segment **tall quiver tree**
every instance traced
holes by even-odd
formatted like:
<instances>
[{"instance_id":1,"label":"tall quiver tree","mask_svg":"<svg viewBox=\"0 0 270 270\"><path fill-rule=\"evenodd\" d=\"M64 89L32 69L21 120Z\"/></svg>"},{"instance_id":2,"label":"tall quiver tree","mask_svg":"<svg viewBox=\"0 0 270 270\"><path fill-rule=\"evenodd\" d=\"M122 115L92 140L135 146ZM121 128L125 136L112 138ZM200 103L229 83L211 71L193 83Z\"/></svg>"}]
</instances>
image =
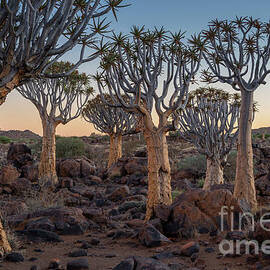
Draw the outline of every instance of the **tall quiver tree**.
<instances>
[{"instance_id":1,"label":"tall quiver tree","mask_svg":"<svg viewBox=\"0 0 270 270\"><path fill-rule=\"evenodd\" d=\"M203 72L204 79L209 82L214 82L218 81L229 84L236 90L241 92L241 100L237 162L236 177L235 182L234 195L240 200L245 202L252 208L256 208L257 204L253 170L253 155L251 134L252 130L253 113L253 93L260 85L265 84L266 77L270 72L269 66L270 48L270 23L262 23L257 19L242 17L231 21L223 20L225 21L214 20L209 25L209 29L202 32L203 42L198 42L200 48L204 46L203 56L209 67L209 69Z\"/></svg>"},{"instance_id":2,"label":"tall quiver tree","mask_svg":"<svg viewBox=\"0 0 270 270\"><path fill-rule=\"evenodd\" d=\"M104 48L104 45L99 46L97 42L102 34L106 33L109 25L105 20L106 14L112 11L115 17L117 9L127 5L122 5L123 0L70 0L60 1L54 0L50 1L44 0L27 0L22 1L14 0L0 0L0 105L4 102L8 93L17 86L30 77L34 77L40 74L44 75L49 65L56 61L66 53L75 47L81 51L72 70L66 71L66 75L70 73L82 63L95 59ZM93 47L98 50L91 54L88 49ZM60 74L54 74L50 76L58 77Z\"/></svg>"},{"instance_id":3,"label":"tall quiver tree","mask_svg":"<svg viewBox=\"0 0 270 270\"><path fill-rule=\"evenodd\" d=\"M188 102L185 109L180 109L174 114L173 119L182 138L194 144L200 153L206 156L207 160L207 167L206 176L203 188L208 191L213 184L221 184L224 182L223 173L223 168L226 163L228 154L235 143L238 136L238 122L240 106L240 99L238 95L229 95L228 93L218 89L212 88L200 88L190 93Z\"/></svg>"},{"instance_id":4,"label":"tall quiver tree","mask_svg":"<svg viewBox=\"0 0 270 270\"><path fill-rule=\"evenodd\" d=\"M35 79L31 80L19 87L17 89L21 95L32 102L38 110L42 122L43 132L42 149L39 166L39 178L43 181L49 181L55 184L58 182L56 172L56 151L55 137L56 127L60 124L64 125L80 116L83 107L86 103L90 94L93 93L93 89L89 84L89 77L84 73L80 73L76 69L67 78L48 79ZM65 62L56 62L50 67L50 72L55 72L64 71L70 68L72 65Z\"/></svg>"},{"instance_id":5,"label":"tall quiver tree","mask_svg":"<svg viewBox=\"0 0 270 270\"><path fill-rule=\"evenodd\" d=\"M109 106L103 102L99 94L93 99L89 101L82 111L82 115L84 119L88 122L92 123L97 130L110 136L110 147L108 165L108 169L113 164L120 158L122 157L122 136L136 132L136 117L134 113L130 113L125 111L121 108L113 107ZM108 94L105 99L109 102L113 102Z\"/></svg>"},{"instance_id":6,"label":"tall quiver tree","mask_svg":"<svg viewBox=\"0 0 270 270\"><path fill-rule=\"evenodd\" d=\"M153 216L155 207L160 204L170 205L172 201L171 192L171 186L170 165L168 155L168 148L166 140L166 134L170 127L168 121L169 116L176 110L183 106L183 99L187 94L190 83L199 67L200 57L200 51L186 46L182 43L183 33L169 34L163 30L147 31L142 28L134 27L131 32L131 36L127 37L120 34L113 37L114 41L111 52L103 56L101 66L104 71L103 76L97 75L96 77L101 95L102 97L105 87L113 100L113 104L140 115L140 127L144 135L147 147L148 157L148 198L146 216L147 221ZM152 113L156 113L158 117L156 126ZM124 95L127 99L122 99ZM157 88L162 87L161 91Z\"/></svg>"}]
</instances>

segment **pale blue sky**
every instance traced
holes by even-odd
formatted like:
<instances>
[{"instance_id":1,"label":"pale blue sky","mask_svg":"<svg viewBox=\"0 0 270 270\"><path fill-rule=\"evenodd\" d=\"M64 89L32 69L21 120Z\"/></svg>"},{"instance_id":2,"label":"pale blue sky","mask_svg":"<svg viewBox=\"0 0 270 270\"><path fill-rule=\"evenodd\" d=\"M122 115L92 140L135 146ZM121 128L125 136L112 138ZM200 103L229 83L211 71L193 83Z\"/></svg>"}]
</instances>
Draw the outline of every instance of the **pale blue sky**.
<instances>
[{"instance_id":1,"label":"pale blue sky","mask_svg":"<svg viewBox=\"0 0 270 270\"><path fill-rule=\"evenodd\" d=\"M120 11L118 15L118 22L115 22L111 15L107 18L112 21L112 28L117 32L121 31L127 33L133 25L144 25L149 28L164 26L166 29L174 32L180 29L187 32L187 36L199 32L204 28L206 28L209 21L216 18L225 19L231 19L237 16L250 16L258 18L267 22L270 18L270 0L259 0L255 1L247 0L228 0L224 1L216 0L207 0L203 1L197 0L190 1L172 0L163 1L161 0L129 0L128 2L133 4L131 6ZM25 100L14 91L8 98L5 104L0 107L0 129L29 129L41 134L41 125L38 113L35 108L29 101ZM270 108L269 104L270 98L270 77L268 79L269 83L256 91L255 98L258 102L260 111L257 115L254 123L254 127L265 126L270 126ZM79 119L73 121L65 126L58 126L57 133L61 135L87 135L94 130L89 124ZM96 60L95 62L86 64L79 69L88 73L94 73L98 64ZM76 54L76 50L66 55L66 59L71 61ZM225 89L230 91L230 87L226 85L218 85Z\"/></svg>"}]
</instances>

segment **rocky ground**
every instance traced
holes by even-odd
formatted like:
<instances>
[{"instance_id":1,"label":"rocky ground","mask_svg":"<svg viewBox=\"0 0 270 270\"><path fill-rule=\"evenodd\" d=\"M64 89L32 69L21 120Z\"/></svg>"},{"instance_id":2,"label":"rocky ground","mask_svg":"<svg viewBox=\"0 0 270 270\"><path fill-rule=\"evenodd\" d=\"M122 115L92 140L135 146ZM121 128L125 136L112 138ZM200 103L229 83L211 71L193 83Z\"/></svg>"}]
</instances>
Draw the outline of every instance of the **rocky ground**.
<instances>
[{"instance_id":1,"label":"rocky ground","mask_svg":"<svg viewBox=\"0 0 270 270\"><path fill-rule=\"evenodd\" d=\"M265 240L270 239L270 233L256 224L254 232L246 222L242 231L237 231L239 213L243 212L244 206L238 204L232 196L233 183L229 182L224 185L213 187L212 191L205 192L199 188L197 171L192 168L178 170L176 164L183 157L196 154L196 149L174 138L168 138L173 174L174 201L171 207L156 207L155 218L147 224L143 223L145 211L147 192L147 159L143 145L131 139L131 143L127 138L124 144L125 157L107 171L95 158L103 158L101 154L84 157L62 159L57 161L57 171L59 178L59 185L55 188L38 183L37 178L38 162L33 156L30 148L23 144L0 145L2 154L2 166L0 176L0 205L3 222L7 230L9 239L14 249L12 253L3 258L0 266L5 270L18 269L24 270L45 269L66 269L70 270L91 269L138 270L223 269L269 269L270 258L263 253L255 254L256 249L251 249L250 254L245 254L244 248L240 248L240 254L224 255L219 251L219 243L225 239L232 241L241 240L256 240L260 245ZM270 184L269 169L270 149L268 141L258 140L254 145L256 184L261 207L256 219L263 213L267 212L270 193ZM224 225L225 231L221 232L220 210L223 205L232 210L235 220L233 232L230 231L230 219L225 218ZM98 138L88 138L83 138L91 150L91 145L103 153L108 144Z\"/></svg>"}]
</instances>

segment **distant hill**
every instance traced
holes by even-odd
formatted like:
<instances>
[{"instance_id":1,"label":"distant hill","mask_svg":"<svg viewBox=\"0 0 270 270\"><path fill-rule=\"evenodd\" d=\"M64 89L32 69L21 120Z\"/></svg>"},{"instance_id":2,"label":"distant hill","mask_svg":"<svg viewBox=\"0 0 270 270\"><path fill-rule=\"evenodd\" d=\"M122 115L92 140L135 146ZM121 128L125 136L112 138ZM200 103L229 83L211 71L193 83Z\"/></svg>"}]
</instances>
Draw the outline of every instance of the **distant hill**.
<instances>
[{"instance_id":1,"label":"distant hill","mask_svg":"<svg viewBox=\"0 0 270 270\"><path fill-rule=\"evenodd\" d=\"M23 130L25 131L17 130L7 130L9 131L0 130L0 136L4 136L8 137L13 140L28 139L34 140L42 138L38 135L33 132L29 130Z\"/></svg>"},{"instance_id":2,"label":"distant hill","mask_svg":"<svg viewBox=\"0 0 270 270\"><path fill-rule=\"evenodd\" d=\"M260 127L262 128L254 129L251 131L255 134L258 133L256 134L261 134L265 133L266 134L270 134L270 127Z\"/></svg>"}]
</instances>

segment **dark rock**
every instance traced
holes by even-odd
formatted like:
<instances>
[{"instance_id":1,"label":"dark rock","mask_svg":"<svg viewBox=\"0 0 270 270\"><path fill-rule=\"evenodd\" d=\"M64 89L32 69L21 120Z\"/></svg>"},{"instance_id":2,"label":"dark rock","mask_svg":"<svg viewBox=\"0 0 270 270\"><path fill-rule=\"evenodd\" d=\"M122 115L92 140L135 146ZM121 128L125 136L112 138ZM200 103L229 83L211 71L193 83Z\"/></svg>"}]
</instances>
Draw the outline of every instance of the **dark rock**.
<instances>
[{"instance_id":1,"label":"dark rock","mask_svg":"<svg viewBox=\"0 0 270 270\"><path fill-rule=\"evenodd\" d=\"M70 257L80 257L87 256L87 251L84 250L86 249L79 249L77 250L72 251L67 255Z\"/></svg>"},{"instance_id":2,"label":"dark rock","mask_svg":"<svg viewBox=\"0 0 270 270\"><path fill-rule=\"evenodd\" d=\"M91 238L93 239L89 239L91 240L89 241L91 245L97 246L100 242L100 240L96 238Z\"/></svg>"},{"instance_id":3,"label":"dark rock","mask_svg":"<svg viewBox=\"0 0 270 270\"><path fill-rule=\"evenodd\" d=\"M27 179L32 182L34 182L38 180L38 173L39 175L38 168L38 163L33 163L35 164L26 165L21 168L22 173L21 176L22 177L26 178Z\"/></svg>"},{"instance_id":4,"label":"dark rock","mask_svg":"<svg viewBox=\"0 0 270 270\"><path fill-rule=\"evenodd\" d=\"M79 259L75 260L74 260L68 263L67 266L67 270L88 270L90 269L89 266L88 260L84 258Z\"/></svg>"},{"instance_id":5,"label":"dark rock","mask_svg":"<svg viewBox=\"0 0 270 270\"><path fill-rule=\"evenodd\" d=\"M53 259L52 259L49 264L48 269L54 269L58 270L59 269L63 269L59 259L57 258Z\"/></svg>"},{"instance_id":6,"label":"dark rock","mask_svg":"<svg viewBox=\"0 0 270 270\"><path fill-rule=\"evenodd\" d=\"M149 224L146 224L142 229L139 234L139 239L142 244L148 247L155 247L160 246L164 244L167 244L171 242L167 237L162 234L153 226Z\"/></svg>"},{"instance_id":7,"label":"dark rock","mask_svg":"<svg viewBox=\"0 0 270 270\"><path fill-rule=\"evenodd\" d=\"M3 166L1 170L0 179L0 184L5 185L12 185L20 175L20 174L16 168L13 165L9 164L4 166Z\"/></svg>"},{"instance_id":8,"label":"dark rock","mask_svg":"<svg viewBox=\"0 0 270 270\"><path fill-rule=\"evenodd\" d=\"M200 248L199 244L195 242L190 242L181 247L181 254L184 256L191 257L193 253L198 253Z\"/></svg>"},{"instance_id":9,"label":"dark rock","mask_svg":"<svg viewBox=\"0 0 270 270\"><path fill-rule=\"evenodd\" d=\"M32 230L28 230L22 231L22 233L27 235L29 239L35 241L39 240L47 242L62 242L61 238L56 234L56 233L44 230L36 229L30 229Z\"/></svg>"},{"instance_id":10,"label":"dark rock","mask_svg":"<svg viewBox=\"0 0 270 270\"><path fill-rule=\"evenodd\" d=\"M130 194L130 191L128 186L124 185L125 186L121 186L117 188L109 195L108 194L108 199L112 201L117 201L121 200L126 197Z\"/></svg>"},{"instance_id":11,"label":"dark rock","mask_svg":"<svg viewBox=\"0 0 270 270\"><path fill-rule=\"evenodd\" d=\"M115 267L114 266L113 270L135 270L135 265L134 258L132 257L130 258L128 258L123 261Z\"/></svg>"},{"instance_id":12,"label":"dark rock","mask_svg":"<svg viewBox=\"0 0 270 270\"><path fill-rule=\"evenodd\" d=\"M24 257L21 253L13 252L11 253L10 253L6 256L5 260L6 258L6 261L13 262L22 262L24 261Z\"/></svg>"},{"instance_id":13,"label":"dark rock","mask_svg":"<svg viewBox=\"0 0 270 270\"><path fill-rule=\"evenodd\" d=\"M15 144L11 143L7 155L7 160L12 163L15 167L19 169L23 166L27 165L32 164L33 160L32 156L31 155L31 149L27 146L24 144Z\"/></svg>"}]
</instances>

